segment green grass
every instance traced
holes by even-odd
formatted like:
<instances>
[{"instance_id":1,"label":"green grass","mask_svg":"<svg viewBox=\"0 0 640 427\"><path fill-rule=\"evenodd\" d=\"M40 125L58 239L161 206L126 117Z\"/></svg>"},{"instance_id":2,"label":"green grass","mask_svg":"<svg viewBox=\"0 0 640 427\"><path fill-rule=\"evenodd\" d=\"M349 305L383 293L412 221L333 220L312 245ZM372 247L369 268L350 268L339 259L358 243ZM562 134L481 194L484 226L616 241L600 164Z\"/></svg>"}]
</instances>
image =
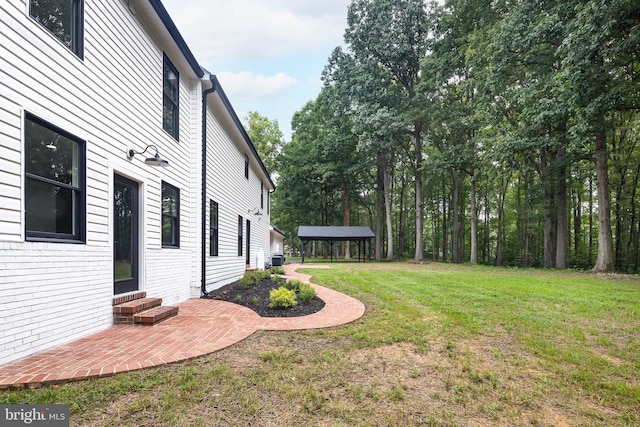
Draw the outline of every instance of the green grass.
<instances>
[{"instance_id":1,"label":"green grass","mask_svg":"<svg viewBox=\"0 0 640 427\"><path fill-rule=\"evenodd\" d=\"M497 425L521 425L640 426L640 278L627 276L429 264L333 263L330 270L305 266L302 271L313 274L313 281L361 299L368 309L363 318L343 327L306 331L258 333L229 349L192 361L166 367L67 385L0 392L0 403L71 403L72 425L323 425L332 426L425 425L430 426Z\"/></svg>"}]
</instances>

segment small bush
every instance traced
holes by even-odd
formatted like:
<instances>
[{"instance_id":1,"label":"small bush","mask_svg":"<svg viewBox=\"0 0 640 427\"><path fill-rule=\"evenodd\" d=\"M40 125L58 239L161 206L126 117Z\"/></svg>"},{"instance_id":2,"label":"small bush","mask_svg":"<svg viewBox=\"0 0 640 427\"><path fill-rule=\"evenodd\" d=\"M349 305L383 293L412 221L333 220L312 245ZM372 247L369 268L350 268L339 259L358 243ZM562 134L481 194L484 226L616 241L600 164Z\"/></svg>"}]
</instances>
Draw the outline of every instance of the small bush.
<instances>
[{"instance_id":1,"label":"small bush","mask_svg":"<svg viewBox=\"0 0 640 427\"><path fill-rule=\"evenodd\" d=\"M286 288L295 292L299 292L299 291L301 287L304 283L299 280L288 280L284 285Z\"/></svg>"},{"instance_id":2,"label":"small bush","mask_svg":"<svg viewBox=\"0 0 640 427\"><path fill-rule=\"evenodd\" d=\"M271 290L270 295L270 301L269 308L284 309L289 308L297 305L297 302L295 292L283 286L279 288Z\"/></svg>"},{"instance_id":3,"label":"small bush","mask_svg":"<svg viewBox=\"0 0 640 427\"><path fill-rule=\"evenodd\" d=\"M306 304L309 304L316 296L316 292L311 285L310 285L306 283L302 283L299 290L299 297L302 302Z\"/></svg>"},{"instance_id":4,"label":"small bush","mask_svg":"<svg viewBox=\"0 0 640 427\"><path fill-rule=\"evenodd\" d=\"M281 286L285 286L286 282L286 279L283 278L278 275L274 275L273 277L272 275L272 281L277 285Z\"/></svg>"},{"instance_id":5,"label":"small bush","mask_svg":"<svg viewBox=\"0 0 640 427\"><path fill-rule=\"evenodd\" d=\"M279 266L274 266L276 267L271 267L271 271L270 269L271 274L277 275L281 275L285 274L285 272L283 268Z\"/></svg>"},{"instance_id":6,"label":"small bush","mask_svg":"<svg viewBox=\"0 0 640 427\"><path fill-rule=\"evenodd\" d=\"M252 271L244 273L245 274L240 281L240 285L243 289L247 289L252 287L258 284L262 280L270 277L270 273L266 271Z\"/></svg>"}]
</instances>

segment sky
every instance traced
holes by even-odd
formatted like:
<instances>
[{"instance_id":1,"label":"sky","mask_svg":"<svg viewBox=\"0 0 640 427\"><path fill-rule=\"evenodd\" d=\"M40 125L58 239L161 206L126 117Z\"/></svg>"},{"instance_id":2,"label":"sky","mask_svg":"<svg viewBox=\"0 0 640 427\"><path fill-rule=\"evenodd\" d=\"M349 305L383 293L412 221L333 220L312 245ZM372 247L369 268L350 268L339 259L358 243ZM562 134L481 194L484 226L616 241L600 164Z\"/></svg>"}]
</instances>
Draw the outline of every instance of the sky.
<instances>
[{"instance_id":1,"label":"sky","mask_svg":"<svg viewBox=\"0 0 640 427\"><path fill-rule=\"evenodd\" d=\"M238 117L244 122L247 114L254 111L271 120L277 120L286 141L290 141L292 116L308 102L316 98L322 86L321 73L335 47L344 46L343 37L347 22L347 9L351 0L162 0L163 4L200 65L217 76Z\"/></svg>"}]
</instances>

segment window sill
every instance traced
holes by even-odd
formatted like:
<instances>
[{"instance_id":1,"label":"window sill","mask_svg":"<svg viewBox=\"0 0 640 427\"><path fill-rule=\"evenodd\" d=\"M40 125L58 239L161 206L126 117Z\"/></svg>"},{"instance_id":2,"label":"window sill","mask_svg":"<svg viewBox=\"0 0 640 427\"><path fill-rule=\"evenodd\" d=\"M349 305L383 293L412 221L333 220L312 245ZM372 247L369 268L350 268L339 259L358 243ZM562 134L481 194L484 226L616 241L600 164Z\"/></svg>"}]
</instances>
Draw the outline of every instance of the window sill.
<instances>
[{"instance_id":1,"label":"window sill","mask_svg":"<svg viewBox=\"0 0 640 427\"><path fill-rule=\"evenodd\" d=\"M37 237L33 237L27 236L25 239L26 242L34 242L55 243L78 244L86 244L86 241L82 240L72 239L57 238Z\"/></svg>"}]
</instances>

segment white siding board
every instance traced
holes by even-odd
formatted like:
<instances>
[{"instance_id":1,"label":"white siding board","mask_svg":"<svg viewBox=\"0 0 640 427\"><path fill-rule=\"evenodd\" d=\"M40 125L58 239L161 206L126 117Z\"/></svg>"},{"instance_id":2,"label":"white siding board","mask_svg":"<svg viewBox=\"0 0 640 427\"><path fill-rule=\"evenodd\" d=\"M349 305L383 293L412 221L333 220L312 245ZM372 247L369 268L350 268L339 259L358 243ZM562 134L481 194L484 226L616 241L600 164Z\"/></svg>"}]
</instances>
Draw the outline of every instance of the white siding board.
<instances>
[{"instance_id":1,"label":"white siding board","mask_svg":"<svg viewBox=\"0 0 640 427\"><path fill-rule=\"evenodd\" d=\"M219 256L207 258L207 289L212 290L239 279L244 273L246 261L246 240L247 236L246 223L248 218L251 223L251 267L257 267L256 258L259 250L263 251L266 259L270 256L269 245L269 218L266 207L262 210L263 215L259 217L247 212L260 207L260 181L252 161L248 180L244 175L245 152L251 158L251 152L240 148L230 135L237 135L236 131L225 126L210 107L207 114L207 199L217 202L219 207ZM237 226L238 216L243 217L243 256L237 256Z\"/></svg>"},{"instance_id":2,"label":"white siding board","mask_svg":"<svg viewBox=\"0 0 640 427\"><path fill-rule=\"evenodd\" d=\"M197 173L191 167L199 152L192 145L199 143L198 134L199 83L180 80L180 141L176 141L162 130L162 46L119 1L99 0L85 4L85 59L80 60L27 14L24 1L18 6L12 1L0 3L0 110L0 346L0 364L108 327L112 321L113 274L111 237L113 173L123 168L140 182L142 276L141 287L169 304L188 299L199 272L194 271L194 253L199 252L198 228L199 204ZM86 210L87 244L53 244L23 241L22 184L22 111L28 111L86 141ZM160 247L160 184L163 179L180 189L181 219L181 248L176 250ZM152 168L144 164L142 155L127 161L126 148L142 151L149 144L156 145L161 156L170 162L171 168ZM181 75L190 75L191 70L179 70Z\"/></svg>"}]
</instances>

